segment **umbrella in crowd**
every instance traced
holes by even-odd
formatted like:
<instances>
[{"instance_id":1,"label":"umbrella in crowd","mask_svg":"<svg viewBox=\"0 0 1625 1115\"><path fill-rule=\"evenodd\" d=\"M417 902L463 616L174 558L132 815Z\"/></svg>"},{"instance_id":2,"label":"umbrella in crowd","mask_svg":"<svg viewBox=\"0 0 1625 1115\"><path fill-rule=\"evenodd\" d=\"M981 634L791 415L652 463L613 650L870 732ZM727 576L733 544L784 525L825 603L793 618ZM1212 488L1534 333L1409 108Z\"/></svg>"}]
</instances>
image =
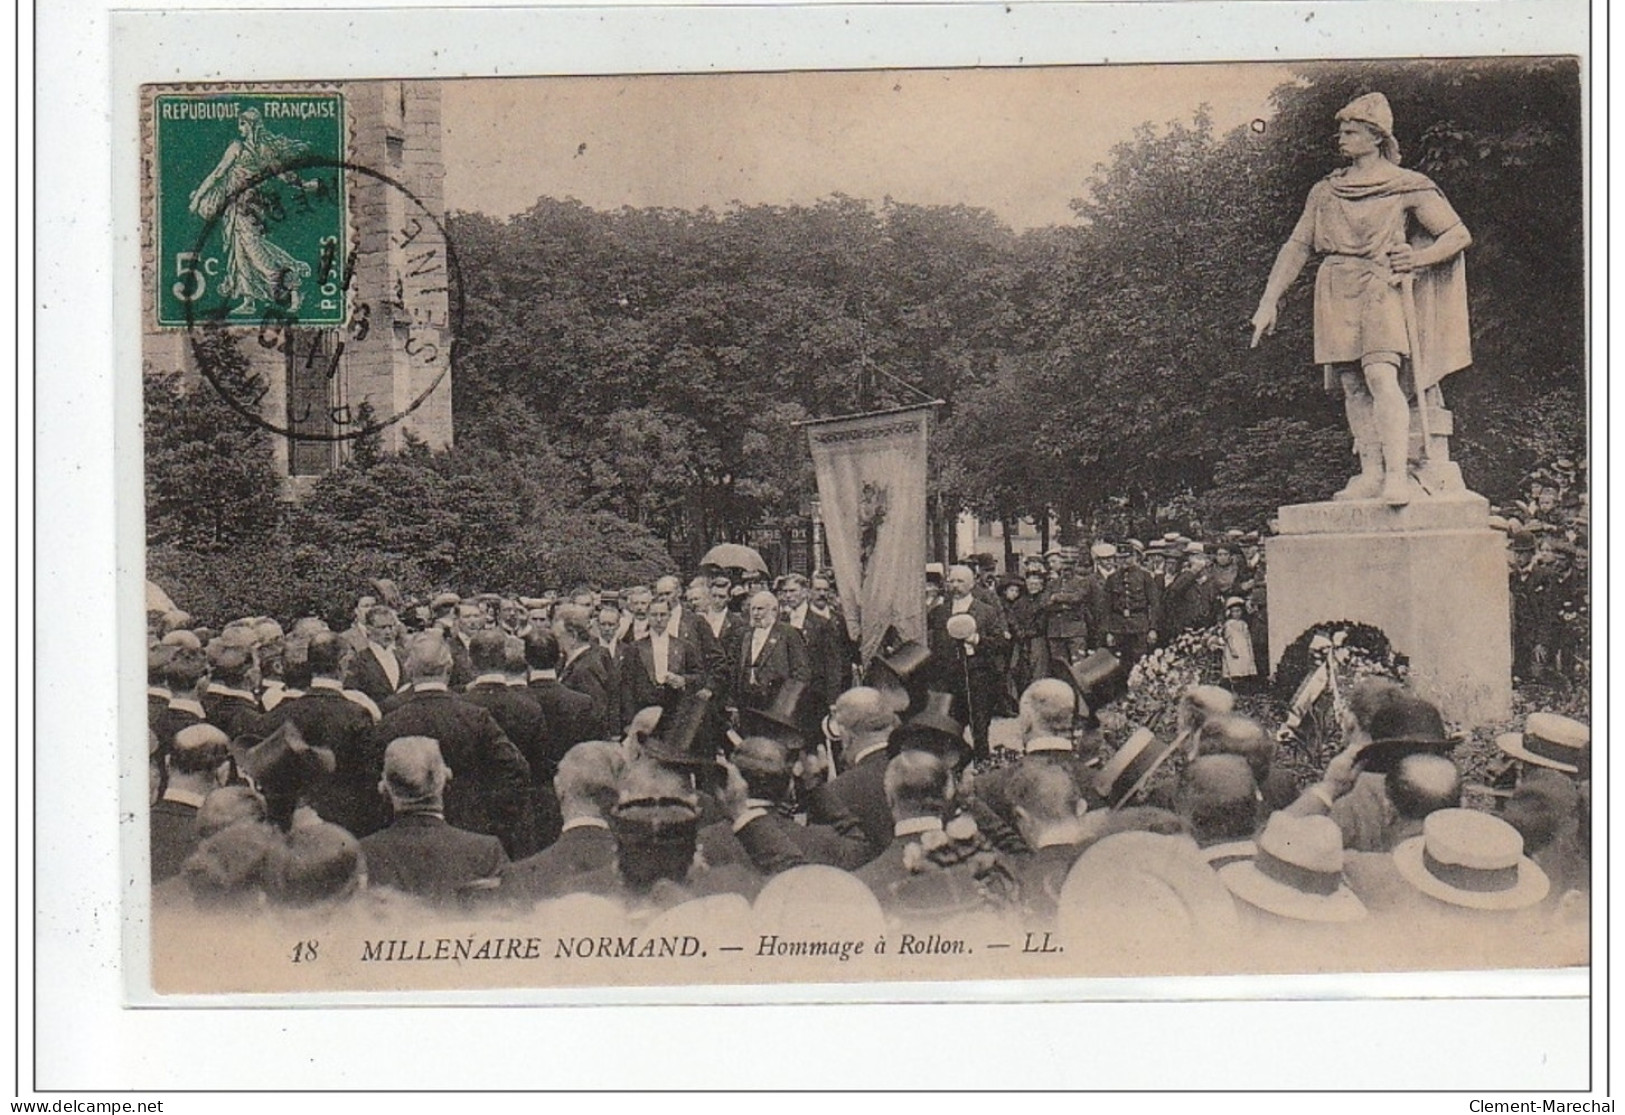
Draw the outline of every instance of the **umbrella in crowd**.
<instances>
[{"instance_id":1,"label":"umbrella in crowd","mask_svg":"<svg viewBox=\"0 0 1625 1115\"><path fill-rule=\"evenodd\" d=\"M767 565L758 551L748 546L730 543L725 543L713 547L702 557L700 565L742 570L746 572L768 573Z\"/></svg>"}]
</instances>

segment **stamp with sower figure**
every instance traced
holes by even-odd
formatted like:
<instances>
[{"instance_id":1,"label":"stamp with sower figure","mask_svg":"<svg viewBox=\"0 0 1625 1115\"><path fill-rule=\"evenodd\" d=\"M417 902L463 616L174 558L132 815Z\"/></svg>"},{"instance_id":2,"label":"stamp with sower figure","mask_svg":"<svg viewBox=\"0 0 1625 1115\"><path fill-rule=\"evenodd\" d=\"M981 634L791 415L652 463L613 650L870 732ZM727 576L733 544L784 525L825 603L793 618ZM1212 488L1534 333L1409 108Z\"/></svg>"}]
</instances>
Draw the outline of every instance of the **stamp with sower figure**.
<instances>
[{"instance_id":1,"label":"stamp with sower figure","mask_svg":"<svg viewBox=\"0 0 1625 1115\"><path fill-rule=\"evenodd\" d=\"M343 325L347 320L347 294L339 273L349 245L344 176L339 169L346 155L344 98L337 92L162 94L154 102L158 234L156 302L159 326L186 327L198 322L255 325L268 318L292 318L307 326Z\"/></svg>"}]
</instances>

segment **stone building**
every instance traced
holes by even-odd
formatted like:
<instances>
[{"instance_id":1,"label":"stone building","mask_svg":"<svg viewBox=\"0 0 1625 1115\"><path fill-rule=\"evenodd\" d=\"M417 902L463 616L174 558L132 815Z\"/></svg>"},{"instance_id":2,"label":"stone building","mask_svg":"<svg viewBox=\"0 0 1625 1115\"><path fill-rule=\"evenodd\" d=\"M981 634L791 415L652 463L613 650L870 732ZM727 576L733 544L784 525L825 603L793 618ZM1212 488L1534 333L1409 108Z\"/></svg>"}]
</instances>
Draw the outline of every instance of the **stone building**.
<instances>
[{"instance_id":1,"label":"stone building","mask_svg":"<svg viewBox=\"0 0 1625 1115\"><path fill-rule=\"evenodd\" d=\"M274 440L276 465L290 498L350 456L355 440L343 437L367 422L384 423L376 432L386 452L400 449L409 433L434 448L450 446L453 436L451 391L452 283L443 232L444 206L439 85L435 82L371 81L288 88L342 93L346 129L343 191L348 223L348 253L341 273L348 282L348 324L336 326L231 327L265 390L253 405L266 424L282 432ZM149 372L179 371L199 375L187 329L158 325L154 170L151 159L143 166L144 368ZM142 120L146 137L153 135L152 98L159 93L261 93L261 86L197 86L148 91Z\"/></svg>"}]
</instances>

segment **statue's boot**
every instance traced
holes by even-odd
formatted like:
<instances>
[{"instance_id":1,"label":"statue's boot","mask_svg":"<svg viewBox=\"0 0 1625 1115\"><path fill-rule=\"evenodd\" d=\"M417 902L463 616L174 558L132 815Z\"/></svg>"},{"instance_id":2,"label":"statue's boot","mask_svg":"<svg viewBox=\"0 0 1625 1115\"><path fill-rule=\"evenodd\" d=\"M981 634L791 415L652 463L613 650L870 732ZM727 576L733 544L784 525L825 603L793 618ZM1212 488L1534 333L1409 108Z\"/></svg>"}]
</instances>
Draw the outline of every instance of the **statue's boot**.
<instances>
[{"instance_id":1,"label":"statue's boot","mask_svg":"<svg viewBox=\"0 0 1625 1115\"><path fill-rule=\"evenodd\" d=\"M1351 479L1345 487L1333 495L1333 500L1354 500L1377 499L1383 492L1384 472L1380 445L1362 441L1356 445L1361 464L1361 472Z\"/></svg>"},{"instance_id":2,"label":"statue's boot","mask_svg":"<svg viewBox=\"0 0 1625 1115\"><path fill-rule=\"evenodd\" d=\"M1411 489L1408 475L1403 469L1387 474L1382 484L1381 497L1390 507L1399 507L1407 505L1411 500Z\"/></svg>"}]
</instances>

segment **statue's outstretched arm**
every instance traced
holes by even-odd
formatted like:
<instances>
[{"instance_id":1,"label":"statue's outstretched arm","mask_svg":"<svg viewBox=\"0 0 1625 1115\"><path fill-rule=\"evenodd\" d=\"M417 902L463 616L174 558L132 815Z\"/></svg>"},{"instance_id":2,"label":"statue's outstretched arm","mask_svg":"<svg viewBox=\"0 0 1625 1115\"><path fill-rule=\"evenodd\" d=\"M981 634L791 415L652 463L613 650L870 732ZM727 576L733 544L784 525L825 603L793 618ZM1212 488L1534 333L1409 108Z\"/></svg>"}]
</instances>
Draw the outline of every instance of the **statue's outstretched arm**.
<instances>
[{"instance_id":1,"label":"statue's outstretched arm","mask_svg":"<svg viewBox=\"0 0 1625 1115\"><path fill-rule=\"evenodd\" d=\"M1279 251L1257 309L1252 318L1253 331L1251 346L1256 348L1262 336L1274 333L1280 299L1302 271L1310 259L1310 247L1294 239L1287 241Z\"/></svg>"}]
</instances>

